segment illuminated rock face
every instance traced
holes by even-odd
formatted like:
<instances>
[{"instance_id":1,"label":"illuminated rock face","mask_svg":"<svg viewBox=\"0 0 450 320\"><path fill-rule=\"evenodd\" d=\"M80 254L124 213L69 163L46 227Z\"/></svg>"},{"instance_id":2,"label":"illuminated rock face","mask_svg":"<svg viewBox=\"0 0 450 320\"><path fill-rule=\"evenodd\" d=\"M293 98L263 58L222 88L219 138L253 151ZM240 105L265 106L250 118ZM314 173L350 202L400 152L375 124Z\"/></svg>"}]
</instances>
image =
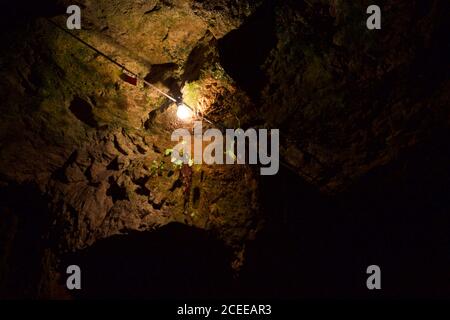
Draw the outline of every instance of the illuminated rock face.
<instances>
[{"instance_id":1,"label":"illuminated rock face","mask_svg":"<svg viewBox=\"0 0 450 320\"><path fill-rule=\"evenodd\" d=\"M7 40L14 45L5 53L6 77L2 78L2 86L5 90L3 109L6 121L2 121L1 131L3 144L0 165L6 199L16 184L34 186L30 193L39 199L41 193L49 207L44 209L33 204L22 209L20 195L13 198L7 206L15 215L26 215L38 210L35 216L50 224L34 231L29 236L21 235L24 240L37 241L41 236L51 239L51 246L38 249L45 262L43 295L55 295L52 279L65 268L58 261L65 252L83 249L102 239L133 230L152 231L173 222L211 231L226 244L233 254L227 262L237 271L243 263L243 250L247 241L255 235L261 223L258 208L258 185L254 172L246 166L201 166L174 168L164 151L174 146L169 137L173 130L184 124L177 121L174 106L167 105L168 110L151 112L167 103L157 93L139 84L134 86L120 80L120 70L71 38L55 29L42 18L25 25L24 29L17 27ZM236 126L235 115L225 113L231 107L244 109L250 102L220 67L214 37L236 28L251 11L250 5L242 16L226 19L230 12L222 11L219 25L209 27L205 20L215 13L188 2L158 3L127 1L83 2L83 28L79 36L173 95L181 94L183 81L199 81L191 90L183 90L183 94L201 99L203 109L219 104L212 116ZM25 217L17 223L13 220L5 226L6 234L14 235L21 226L34 227ZM19 274L6 269L3 279L8 287L7 277L17 278ZM7 241L5 253L18 247ZM64 26L64 17L54 17L55 21ZM28 261L39 264L41 258L37 256ZM25 26L32 26L35 31L30 34ZM37 294L37 290L30 290L27 295ZM16 262L10 254L10 264ZM23 294L18 287L17 296Z\"/></svg>"},{"instance_id":2,"label":"illuminated rock face","mask_svg":"<svg viewBox=\"0 0 450 320\"><path fill-rule=\"evenodd\" d=\"M152 231L174 222L213 232L233 254L225 262L236 270L242 265L244 245L257 231L262 221L258 209L257 171L245 166L174 166L166 151L176 145L169 140L173 130L190 124L179 121L176 116L176 108L155 91L139 82L135 86L121 79L121 70L39 17L14 28L6 41L17 47L4 52L7 77L1 79L5 94L3 108L6 121L1 123L2 149L0 168L3 189L8 190L14 185L31 185L37 197L41 194L47 201L51 225L46 231L52 242L51 249L40 252L47 260L46 277L52 278L63 270L58 262L63 253L86 248L100 239L131 231ZM173 96L185 94L192 99L201 98L202 109L223 100L222 94L239 90L220 67L213 33L224 34L238 26L254 8L247 5L243 14L228 21L223 11L219 27L209 26L206 20L214 13L202 10L202 5L187 1L162 2L110 1L82 1L82 29L77 35ZM225 105L215 112L215 118L236 122L235 116L225 115L230 105ZM240 100L250 102L241 91L235 98L228 94L227 99L233 103ZM50 281L41 295L52 295L54 286ZM186 81L200 81L190 89L182 90ZM64 27L64 14L52 18ZM12 235L18 227L13 224L5 227ZM207 83L211 90L200 89L200 84ZM33 33L25 29L32 25ZM19 199L9 205L14 208Z\"/></svg>"},{"instance_id":3,"label":"illuminated rock face","mask_svg":"<svg viewBox=\"0 0 450 320\"><path fill-rule=\"evenodd\" d=\"M313 187L327 193L338 194L380 168L394 163L421 142L431 141L448 127L449 84L446 70L439 62L450 53L442 43L445 20L445 1L431 1L429 6L411 5L411 1L391 1L383 7L386 29L371 34L364 28L364 6L336 1L225 1L176 0L172 1L88 0L80 1L83 17L79 36L171 95L179 96L208 114L210 118L229 128L260 126L280 129L282 160ZM130 231L151 231L174 222L210 231L225 243L233 253L229 263L238 271L245 262L244 248L258 233L263 222L258 171L245 166L188 166L174 168L165 152L173 146L169 133L184 124L176 119L176 107L140 82L135 86L121 80L121 70L40 18L3 27L2 70L0 85L2 93L0 135L0 182L6 198L17 188L32 188L28 192L49 206L44 210L48 225L38 229L51 240L51 246L41 248L49 277L61 271L58 261L63 253L91 246L101 239ZM20 219L10 218L6 233L13 235L30 208L20 208ZM65 14L52 15L53 20L64 26ZM6 208L15 214L16 203L12 201ZM50 280L45 295L54 295ZM63 8L71 2L57 1ZM410 26L413 20L417 22L411 31Z\"/></svg>"}]
</instances>

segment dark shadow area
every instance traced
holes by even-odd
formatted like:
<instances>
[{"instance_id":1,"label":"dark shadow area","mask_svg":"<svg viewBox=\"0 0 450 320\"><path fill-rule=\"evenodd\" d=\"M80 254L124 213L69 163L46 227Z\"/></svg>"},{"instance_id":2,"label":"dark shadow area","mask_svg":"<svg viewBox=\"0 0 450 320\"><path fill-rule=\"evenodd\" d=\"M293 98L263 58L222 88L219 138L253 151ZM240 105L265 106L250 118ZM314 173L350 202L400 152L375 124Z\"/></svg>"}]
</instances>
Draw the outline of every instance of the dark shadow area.
<instances>
[{"instance_id":1,"label":"dark shadow area","mask_svg":"<svg viewBox=\"0 0 450 320\"><path fill-rule=\"evenodd\" d=\"M198 80L201 76L202 68L205 64L209 63L211 64L217 60L217 57L214 49L217 45L217 41L211 33L207 31L204 37L200 39L198 45L192 49L184 66L184 72L181 78L182 82L187 83Z\"/></svg>"},{"instance_id":2,"label":"dark shadow area","mask_svg":"<svg viewBox=\"0 0 450 320\"><path fill-rule=\"evenodd\" d=\"M181 91L181 82L176 74L178 67L178 65L174 63L166 63L162 64L155 64L151 66L151 71L144 78L145 80L154 85L161 84L165 87L169 89L168 94L178 100L180 100L182 96ZM169 99L165 99L159 107L149 112L148 118L144 123L144 129L150 130L154 124L155 118L160 114L166 111L173 103L173 101Z\"/></svg>"},{"instance_id":3,"label":"dark shadow area","mask_svg":"<svg viewBox=\"0 0 450 320\"><path fill-rule=\"evenodd\" d=\"M115 236L99 241L87 249L66 257L62 265L66 266L72 264L79 265L82 271L82 290L76 293L76 298L128 298L210 298L223 296L229 292L232 278L232 274L229 263L230 254L221 242L213 238L205 231L180 224L174 223L163 227L153 232L134 232L124 235Z\"/></svg>"},{"instance_id":4,"label":"dark shadow area","mask_svg":"<svg viewBox=\"0 0 450 320\"><path fill-rule=\"evenodd\" d=\"M266 227L256 240L248 246L248 255L241 277L243 283L245 295L261 298L289 298L327 296L333 296L349 285L347 276L352 269L352 258L349 250L350 246L341 235L346 232L342 218L330 201L311 188L299 177L282 167L277 175L262 177L261 182L262 193L261 198L267 217Z\"/></svg>"},{"instance_id":5,"label":"dark shadow area","mask_svg":"<svg viewBox=\"0 0 450 320\"><path fill-rule=\"evenodd\" d=\"M218 44L221 64L228 74L251 96L257 101L261 90L266 82L266 77L261 67L271 50L276 44L275 27L274 1L267 1L238 29L232 31L219 40Z\"/></svg>"},{"instance_id":6,"label":"dark shadow area","mask_svg":"<svg viewBox=\"0 0 450 320\"><path fill-rule=\"evenodd\" d=\"M10 185L0 189L0 299L15 299L34 298L38 295L39 285L43 271L42 260L44 254L44 250L47 245L46 240L49 224L49 213L47 207L47 200L41 194L37 188L31 185Z\"/></svg>"},{"instance_id":7,"label":"dark shadow area","mask_svg":"<svg viewBox=\"0 0 450 320\"><path fill-rule=\"evenodd\" d=\"M248 257L241 278L245 294L254 297L316 298L450 298L450 254L448 250L450 243L450 218L448 214L450 207L450 144L446 138L449 134L448 130L436 130L429 140L407 152L390 165L375 170L346 193L333 199L324 197L310 188L299 178L284 169L276 176L262 178L262 198L268 218L267 227L257 240L248 248ZM371 264L380 265L382 290L369 291L366 287L366 268Z\"/></svg>"},{"instance_id":8,"label":"dark shadow area","mask_svg":"<svg viewBox=\"0 0 450 320\"><path fill-rule=\"evenodd\" d=\"M412 82L408 94L418 100L431 94L450 77L450 72L449 68L442 68L443 61L447 61L450 54L450 43L442 40L448 38L448 30L450 30L450 20L445 13L450 11L450 3L443 1L433 3L424 1L417 3L418 9L416 14L426 16L432 9L440 13L435 15L435 20L436 26L427 36L424 46L417 51L413 62L409 68L407 76L402 76Z\"/></svg>"},{"instance_id":9,"label":"dark shadow area","mask_svg":"<svg viewBox=\"0 0 450 320\"><path fill-rule=\"evenodd\" d=\"M11 27L11 25L15 26L39 17L49 17L47 18L66 13L67 6L62 1L54 0L41 0L39 1L10 1L2 3L2 7L0 13L0 26L5 27Z\"/></svg>"},{"instance_id":10,"label":"dark shadow area","mask_svg":"<svg viewBox=\"0 0 450 320\"><path fill-rule=\"evenodd\" d=\"M85 100L79 97L74 97L69 107L69 110L73 113L75 117L84 123L90 126L91 127L98 127L98 122L97 122L93 113L93 108L90 103L89 103Z\"/></svg>"},{"instance_id":11,"label":"dark shadow area","mask_svg":"<svg viewBox=\"0 0 450 320\"><path fill-rule=\"evenodd\" d=\"M155 84L160 83L169 89L169 94L177 98L181 96L179 78L178 80L175 74L178 68L177 64L173 63L166 63L164 64L156 64L152 65L150 73L146 75L144 79L150 83Z\"/></svg>"},{"instance_id":12,"label":"dark shadow area","mask_svg":"<svg viewBox=\"0 0 450 320\"><path fill-rule=\"evenodd\" d=\"M392 164L377 169L368 175L345 196L340 199L339 207L346 210L342 213L347 213L348 229L352 230L352 240L356 267L362 268L370 264L378 264L382 267L384 280L383 296L421 298L450 298L450 255L448 249L450 245L450 215L450 144L447 138L450 133L447 129L436 129L430 137L418 146L406 151Z\"/></svg>"}]
</instances>

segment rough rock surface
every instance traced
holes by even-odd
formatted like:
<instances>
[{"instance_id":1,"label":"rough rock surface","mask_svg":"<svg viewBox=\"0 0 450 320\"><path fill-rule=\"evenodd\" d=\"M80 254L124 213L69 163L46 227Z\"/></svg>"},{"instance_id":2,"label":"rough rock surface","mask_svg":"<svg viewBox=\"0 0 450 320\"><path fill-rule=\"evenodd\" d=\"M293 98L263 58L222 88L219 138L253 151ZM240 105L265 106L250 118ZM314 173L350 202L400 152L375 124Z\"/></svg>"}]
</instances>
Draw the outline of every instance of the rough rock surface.
<instances>
[{"instance_id":1,"label":"rough rock surface","mask_svg":"<svg viewBox=\"0 0 450 320\"><path fill-rule=\"evenodd\" d=\"M95 1L79 1L83 11L83 28L78 35L166 92L180 96L226 127L257 127L282 128L282 161L310 184L328 193L339 193L370 172L395 160L410 148L433 137L433 131L448 128L450 92L449 67L434 63L450 54L448 43L442 43L442 33L448 25L446 0L420 1L379 1L384 10L382 31L370 32L364 26L368 1L227 1L173 0L147 1L113 0ZM41 17L16 25L2 39L8 45L1 54L0 183L5 193L18 186L32 186L32 193L49 200L49 227L43 229L44 237L56 239L57 248L43 248L44 264L56 264L60 253L86 248L100 239L132 230L150 231L174 221L212 231L234 251L233 267L238 270L244 261L244 249L248 241L254 238L263 221L260 215L257 172L246 166L195 166L174 167L165 151L173 146L169 136L172 130L184 124L175 120L175 107L142 83L134 86L121 80L121 70L55 28ZM8 215L4 243L12 243L17 225L13 209L6 203L2 214ZM49 15L62 26L66 17L60 13ZM47 282L45 295L55 295ZM63 8L69 2L59 1Z\"/></svg>"},{"instance_id":2,"label":"rough rock surface","mask_svg":"<svg viewBox=\"0 0 450 320\"><path fill-rule=\"evenodd\" d=\"M338 192L374 169L395 160L399 154L429 138L431 129L448 127L449 81L449 70L438 63L441 59L445 60L449 53L448 42L441 42L449 25L444 12L448 12L449 6L445 1L380 1L376 4L383 8L383 28L375 33L364 28L367 16L364 10L372 3L368 1L337 1L289 1L278 6L276 17L276 33L277 43L264 64L264 70L268 80L263 89L263 104L262 111L271 126L289 128L285 133L284 158L308 180L329 192Z\"/></svg>"},{"instance_id":3,"label":"rough rock surface","mask_svg":"<svg viewBox=\"0 0 450 320\"><path fill-rule=\"evenodd\" d=\"M211 231L235 253L230 265L237 270L242 266L245 243L252 238L262 222L258 212L258 189L256 171L249 167L241 166L174 165L167 151L175 145L169 140L173 130L187 125L175 119L176 107L141 82L134 86L121 80L121 70L51 25L41 17L18 28L7 40L12 46L2 54L3 71L10 76L2 78L2 107L0 171L4 190L9 190L15 185L36 185L36 193L48 199L50 226L42 235L58 245L44 252L50 272L58 273L57 262L61 254L85 248L100 239L133 230L152 231L173 221ZM236 86L219 65L214 37L208 29L199 7L188 1L113 1L86 1L81 4L83 11L83 29L77 35L172 95L186 95L185 100L200 104L199 108L209 108L228 99L230 105L217 108L215 112L223 115L234 101L246 99L243 92L230 100L229 93L237 91ZM46 274L44 278L51 279L41 284L42 296L51 296L56 289L51 283L56 276ZM233 15L233 20L215 29L223 33L243 22ZM62 26L65 22L63 14L52 18ZM16 226L6 225L7 233L14 233ZM211 90L201 90L200 84L206 82ZM181 91L183 84L188 80L192 83ZM232 122L236 125L235 116L229 116Z\"/></svg>"}]
</instances>

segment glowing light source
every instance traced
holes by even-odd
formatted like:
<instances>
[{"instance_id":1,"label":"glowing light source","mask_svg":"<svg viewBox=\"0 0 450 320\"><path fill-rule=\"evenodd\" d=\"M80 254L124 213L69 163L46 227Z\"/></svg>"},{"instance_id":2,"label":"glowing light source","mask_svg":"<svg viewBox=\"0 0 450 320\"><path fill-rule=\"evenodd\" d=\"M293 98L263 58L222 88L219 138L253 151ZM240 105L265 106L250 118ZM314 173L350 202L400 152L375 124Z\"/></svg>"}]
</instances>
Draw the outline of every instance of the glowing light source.
<instances>
[{"instance_id":1,"label":"glowing light source","mask_svg":"<svg viewBox=\"0 0 450 320\"><path fill-rule=\"evenodd\" d=\"M177 113L176 113L178 118L181 120L185 121L190 120L193 116L193 111L184 104L182 103L180 104L178 104Z\"/></svg>"}]
</instances>

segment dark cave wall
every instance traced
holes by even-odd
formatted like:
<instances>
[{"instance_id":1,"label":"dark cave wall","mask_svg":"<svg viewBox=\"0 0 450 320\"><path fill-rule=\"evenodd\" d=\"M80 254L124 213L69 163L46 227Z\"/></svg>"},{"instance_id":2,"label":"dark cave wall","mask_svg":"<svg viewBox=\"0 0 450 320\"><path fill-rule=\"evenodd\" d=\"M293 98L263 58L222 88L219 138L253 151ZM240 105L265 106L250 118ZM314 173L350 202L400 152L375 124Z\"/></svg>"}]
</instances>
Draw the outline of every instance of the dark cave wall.
<instances>
[{"instance_id":1,"label":"dark cave wall","mask_svg":"<svg viewBox=\"0 0 450 320\"><path fill-rule=\"evenodd\" d=\"M232 31L220 41L223 65L243 88L259 101L257 114L269 127L282 128L282 157L307 180L328 192L340 191L372 169L390 162L400 153L427 138L435 128L448 128L448 115L449 69L443 66L449 55L449 44L444 30L450 29L445 13L449 11L449 3L439 1L381 1L377 3L382 9L382 30L370 31L365 26L367 17L366 10L371 1L282 1L275 4L269 15L264 17L262 7L237 30Z\"/></svg>"},{"instance_id":2,"label":"dark cave wall","mask_svg":"<svg viewBox=\"0 0 450 320\"><path fill-rule=\"evenodd\" d=\"M11 185L0 188L0 217L1 221L0 240L1 253L0 258L0 299L34 298L40 295L40 287L46 267L44 259L46 255L45 250L49 248L48 236L50 229L50 213L48 209L48 199L44 198L35 185Z\"/></svg>"},{"instance_id":3,"label":"dark cave wall","mask_svg":"<svg viewBox=\"0 0 450 320\"><path fill-rule=\"evenodd\" d=\"M367 174L346 191L334 196L323 194L299 177L282 168L279 174L261 181L262 202L261 206L265 211L266 227L247 248L246 262L240 274L243 282L243 291L251 297L270 298L276 293L278 298L381 299L447 299L450 295L450 280L448 276L450 257L448 250L450 243L448 206L450 197L450 180L448 131L442 131L425 143L412 148L394 161ZM365 283L367 279L366 267L373 264L380 266L382 273L382 290L367 290Z\"/></svg>"},{"instance_id":4,"label":"dark cave wall","mask_svg":"<svg viewBox=\"0 0 450 320\"><path fill-rule=\"evenodd\" d=\"M423 1L378 1L383 11L383 30L368 31L365 27L367 1L151 1L141 5L125 0L94 2L83 1L87 24L79 34L162 89L199 103L212 119L228 127L264 127L281 129L281 154L286 166L277 177L262 178L250 167L222 166L173 169L164 149L171 148L170 132L181 124L174 121L174 107L143 86L133 86L121 80L121 72L41 19L50 16L63 26L65 1L15 9L2 31L0 92L2 97L0 130L1 240L0 292L6 297L67 297L60 291L61 256L76 250L81 256L103 239L136 231L152 233L175 222L199 230L201 240L205 230L226 244L224 251L217 245L228 265L242 272L242 282L235 287L249 294L273 295L276 291L306 297L312 295L333 297L342 293L358 297L359 271L342 264L329 273L328 266L336 260L345 259L360 267L373 261L396 264L387 276L396 283L389 295L404 294L406 287L413 294L425 293L446 295L447 237L448 185L449 71L448 2L443 0ZM421 270L430 275L415 286L406 279L419 275ZM434 269L423 260L416 261L421 254L440 267ZM217 274L226 269L221 258L216 258ZM329 274L321 279L307 276L313 272ZM151 240L166 240L165 232ZM264 273L275 276L261 282ZM414 265L400 278L407 265Z\"/></svg>"}]
</instances>

